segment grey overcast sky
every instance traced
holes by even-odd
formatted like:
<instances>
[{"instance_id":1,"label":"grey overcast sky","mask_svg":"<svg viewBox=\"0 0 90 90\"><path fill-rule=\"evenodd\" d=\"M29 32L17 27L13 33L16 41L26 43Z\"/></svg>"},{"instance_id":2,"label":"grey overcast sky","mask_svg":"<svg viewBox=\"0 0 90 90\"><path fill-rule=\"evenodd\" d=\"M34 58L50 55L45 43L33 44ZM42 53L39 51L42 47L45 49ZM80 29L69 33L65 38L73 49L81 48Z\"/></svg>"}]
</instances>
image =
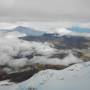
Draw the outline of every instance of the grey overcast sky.
<instances>
[{"instance_id":1,"label":"grey overcast sky","mask_svg":"<svg viewBox=\"0 0 90 90\"><path fill-rule=\"evenodd\" d=\"M90 0L0 0L0 21L25 21L23 20L28 21L59 21L63 20L80 21L90 21Z\"/></svg>"}]
</instances>

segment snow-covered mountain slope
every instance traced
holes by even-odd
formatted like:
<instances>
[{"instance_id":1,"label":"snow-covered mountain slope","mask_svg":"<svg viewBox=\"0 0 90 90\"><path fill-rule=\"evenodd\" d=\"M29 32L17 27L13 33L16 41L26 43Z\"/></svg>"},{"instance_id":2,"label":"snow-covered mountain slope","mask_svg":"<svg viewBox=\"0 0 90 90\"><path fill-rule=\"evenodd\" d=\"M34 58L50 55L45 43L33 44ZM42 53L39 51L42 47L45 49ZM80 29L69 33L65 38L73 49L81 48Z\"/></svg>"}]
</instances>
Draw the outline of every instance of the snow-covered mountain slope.
<instances>
[{"instance_id":1,"label":"snow-covered mountain slope","mask_svg":"<svg viewBox=\"0 0 90 90\"><path fill-rule=\"evenodd\" d=\"M6 81L0 82L0 90L90 90L90 84L89 86L90 80L90 62L83 62L85 63L81 63L73 65L63 70L49 70L51 69L41 71L33 76L30 80L29 78L28 80L18 84L16 84Z\"/></svg>"},{"instance_id":2,"label":"snow-covered mountain slope","mask_svg":"<svg viewBox=\"0 0 90 90\"><path fill-rule=\"evenodd\" d=\"M6 81L0 82L0 90L90 90L90 84L89 86L90 80L90 62L83 62L85 63L81 63L73 65L63 70L49 70L51 69L41 71L33 76L30 80L29 78L28 80L18 84L16 84Z\"/></svg>"},{"instance_id":3,"label":"snow-covered mountain slope","mask_svg":"<svg viewBox=\"0 0 90 90\"><path fill-rule=\"evenodd\" d=\"M89 86L90 80L90 62L83 62L85 63L81 63L73 65L63 70L58 71L56 70L45 70L40 72L35 75L30 79L24 82L19 84L19 87L15 90L90 90L90 84Z\"/></svg>"}]
</instances>

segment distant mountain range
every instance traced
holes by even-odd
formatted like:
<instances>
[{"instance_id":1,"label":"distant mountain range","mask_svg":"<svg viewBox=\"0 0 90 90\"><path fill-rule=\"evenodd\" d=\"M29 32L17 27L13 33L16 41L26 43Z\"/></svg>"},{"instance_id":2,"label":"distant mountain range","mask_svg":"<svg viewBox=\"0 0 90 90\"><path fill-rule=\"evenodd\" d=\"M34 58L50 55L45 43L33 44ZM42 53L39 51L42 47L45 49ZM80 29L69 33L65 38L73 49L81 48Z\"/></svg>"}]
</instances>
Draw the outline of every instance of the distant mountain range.
<instances>
[{"instance_id":1,"label":"distant mountain range","mask_svg":"<svg viewBox=\"0 0 90 90\"><path fill-rule=\"evenodd\" d=\"M76 26L78 27L64 28L56 28L50 29L50 31L51 33L46 32L42 30L43 31L33 29L33 28L21 26L18 26L12 29L13 30L1 29L0 31L7 32L11 32L16 31L20 33L26 34L28 36L32 35L33 36L40 36L46 33L51 34L56 34L60 36L68 35L75 36L79 36L90 37L90 29L88 28L83 28Z\"/></svg>"},{"instance_id":2,"label":"distant mountain range","mask_svg":"<svg viewBox=\"0 0 90 90\"><path fill-rule=\"evenodd\" d=\"M70 29L66 28L57 28L53 30L52 29L52 33L48 33L43 31L34 30L34 29L27 27L19 26L15 28L12 29L14 30L0 30L1 31L2 31L6 33L8 32L7 36L5 37L9 38L7 37L12 38L14 35L14 37L16 36L20 38L21 39L29 41L44 42L49 42L53 44L54 44L55 47L59 49L68 48L88 48L90 45L90 33L85 33L77 32L77 29L76 31L74 30L75 28ZM17 34L19 35L16 35Z\"/></svg>"},{"instance_id":3,"label":"distant mountain range","mask_svg":"<svg viewBox=\"0 0 90 90\"><path fill-rule=\"evenodd\" d=\"M88 39L83 37L77 36L69 36L71 37L65 36L60 37L53 35L55 34L45 34L41 36L31 36L21 37L19 38L25 40L30 41L43 42L48 42L54 44L55 48L59 49L63 49L67 48L65 49L77 48L81 49L82 48L88 48L90 45L89 41L90 43L90 38L88 38Z\"/></svg>"},{"instance_id":4,"label":"distant mountain range","mask_svg":"<svg viewBox=\"0 0 90 90\"><path fill-rule=\"evenodd\" d=\"M67 29L71 30L75 32L86 33L90 33L90 28L84 28L77 26L72 26L72 27Z\"/></svg>"},{"instance_id":5,"label":"distant mountain range","mask_svg":"<svg viewBox=\"0 0 90 90\"><path fill-rule=\"evenodd\" d=\"M86 31L90 29L85 28L87 29L78 27L67 29L69 28L57 28L53 30L51 30L51 33L50 33L43 31L33 29L28 27L19 26L15 28L11 31L15 31L26 34L26 36L40 36L44 34L54 34L60 36L66 36L64 35L68 36L66 35L71 36L77 36L86 37L90 37L90 33L86 32L83 31L87 30ZM82 32L79 31L82 30Z\"/></svg>"},{"instance_id":6,"label":"distant mountain range","mask_svg":"<svg viewBox=\"0 0 90 90\"><path fill-rule=\"evenodd\" d=\"M39 36L43 34L44 33L46 33L42 31L38 31L28 27L18 26L18 27L11 29L13 30L1 29L0 31L5 32L18 32L24 34L26 34L28 37L30 35L35 36Z\"/></svg>"},{"instance_id":7,"label":"distant mountain range","mask_svg":"<svg viewBox=\"0 0 90 90\"><path fill-rule=\"evenodd\" d=\"M43 34L44 33L46 33L42 31L38 31L31 28L19 26L15 28L14 27L14 31L18 31L18 32L26 34L27 36L30 35L35 36L39 36Z\"/></svg>"}]
</instances>

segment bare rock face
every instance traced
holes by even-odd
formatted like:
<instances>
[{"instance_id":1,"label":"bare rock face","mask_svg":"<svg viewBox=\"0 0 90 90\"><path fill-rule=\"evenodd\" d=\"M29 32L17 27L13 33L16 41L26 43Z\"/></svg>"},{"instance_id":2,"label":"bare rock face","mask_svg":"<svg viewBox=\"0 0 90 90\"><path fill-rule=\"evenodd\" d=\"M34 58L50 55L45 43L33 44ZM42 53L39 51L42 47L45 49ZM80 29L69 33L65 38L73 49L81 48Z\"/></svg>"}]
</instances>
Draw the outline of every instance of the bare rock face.
<instances>
[{"instance_id":1,"label":"bare rock face","mask_svg":"<svg viewBox=\"0 0 90 90\"><path fill-rule=\"evenodd\" d=\"M23 70L19 72L15 72L8 74L4 71L2 70L0 70L0 81L4 80L8 80L7 79L11 81L12 82L18 83L24 81L28 79L38 72L42 70L51 69L60 70L66 68L66 66L62 65L56 65L44 64L46 65L37 63L35 64L34 64L28 67L32 67L29 69Z\"/></svg>"},{"instance_id":2,"label":"bare rock face","mask_svg":"<svg viewBox=\"0 0 90 90\"><path fill-rule=\"evenodd\" d=\"M0 71L0 81L3 80L7 79L7 73L1 70Z\"/></svg>"}]
</instances>

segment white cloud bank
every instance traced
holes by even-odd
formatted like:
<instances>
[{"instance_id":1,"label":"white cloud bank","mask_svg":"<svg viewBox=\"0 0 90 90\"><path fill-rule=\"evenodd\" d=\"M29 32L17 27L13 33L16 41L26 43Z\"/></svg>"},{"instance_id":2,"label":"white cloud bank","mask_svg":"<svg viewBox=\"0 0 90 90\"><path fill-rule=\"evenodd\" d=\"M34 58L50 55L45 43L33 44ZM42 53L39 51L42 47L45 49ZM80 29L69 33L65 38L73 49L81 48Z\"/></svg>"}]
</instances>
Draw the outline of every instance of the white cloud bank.
<instances>
[{"instance_id":1,"label":"white cloud bank","mask_svg":"<svg viewBox=\"0 0 90 90\"><path fill-rule=\"evenodd\" d=\"M68 21L54 22L42 22L36 21L38 22L31 21L33 22L29 22L25 21L27 22L23 21L21 22L0 22L0 29L5 29L9 30L7 29L12 30L14 28L16 28L18 26L23 26L33 28L37 30L49 32L52 32L52 28L69 28L73 26L79 26L83 28L90 28L90 22L72 22Z\"/></svg>"},{"instance_id":2,"label":"white cloud bank","mask_svg":"<svg viewBox=\"0 0 90 90\"><path fill-rule=\"evenodd\" d=\"M67 65L68 66L70 64L82 62L83 61L73 55L72 53L68 53L70 54L63 59L55 58L47 58L43 56L35 57L29 61L31 62L29 63L36 63L45 64L58 65Z\"/></svg>"},{"instance_id":3,"label":"white cloud bank","mask_svg":"<svg viewBox=\"0 0 90 90\"><path fill-rule=\"evenodd\" d=\"M34 42L30 42L18 39L17 37L13 38L11 37L7 38L9 37L4 37L3 36L1 32L0 43L0 66L5 66L5 69L7 66L8 71L10 68L10 72L11 71L13 67L15 70L20 70L20 68L21 68L32 63L50 64L68 65L73 63L77 63L83 61L81 60L78 58L77 58L73 55L67 51L70 54L65 58L64 59L52 58L53 59L49 58L49 57L55 54L58 54L58 50L55 49L52 44L45 42L46 43ZM31 58L33 59L29 59L26 57L31 55L33 55L34 57ZM11 34L13 36L17 36L17 34L13 32ZM35 54L40 54L41 56L34 56ZM6 36L9 35L11 35L7 33L9 32L6 33L5 31L6 35Z\"/></svg>"},{"instance_id":4,"label":"white cloud bank","mask_svg":"<svg viewBox=\"0 0 90 90\"><path fill-rule=\"evenodd\" d=\"M27 65L30 60L26 57L32 55L34 53L40 54L47 57L48 56L49 56L56 52L56 50L52 47L51 46L49 43L45 43L33 42L29 42L21 40L17 38L7 38L4 37L0 38L0 66L5 66L5 69L8 65L9 69L11 66L11 70L13 68L16 70L18 70L23 67Z\"/></svg>"},{"instance_id":5,"label":"white cloud bank","mask_svg":"<svg viewBox=\"0 0 90 90\"><path fill-rule=\"evenodd\" d=\"M21 70L19 69L27 65L37 63L44 64L61 65L69 65L69 64L81 62L83 60L81 60L78 58L77 58L70 53L67 57L63 59L53 58L49 58L50 56L56 54L54 53L58 53L58 50L57 50L52 47L51 46L49 43L45 43L33 42L29 42L21 40L20 40L17 38L0 38L0 63L1 67L2 65L6 66L5 65L12 69L13 67L16 70ZM43 56L35 56L31 59L29 59L27 58L28 54L29 56L33 54L33 56L36 52L36 54L40 54ZM16 57L18 58L13 58Z\"/></svg>"}]
</instances>

